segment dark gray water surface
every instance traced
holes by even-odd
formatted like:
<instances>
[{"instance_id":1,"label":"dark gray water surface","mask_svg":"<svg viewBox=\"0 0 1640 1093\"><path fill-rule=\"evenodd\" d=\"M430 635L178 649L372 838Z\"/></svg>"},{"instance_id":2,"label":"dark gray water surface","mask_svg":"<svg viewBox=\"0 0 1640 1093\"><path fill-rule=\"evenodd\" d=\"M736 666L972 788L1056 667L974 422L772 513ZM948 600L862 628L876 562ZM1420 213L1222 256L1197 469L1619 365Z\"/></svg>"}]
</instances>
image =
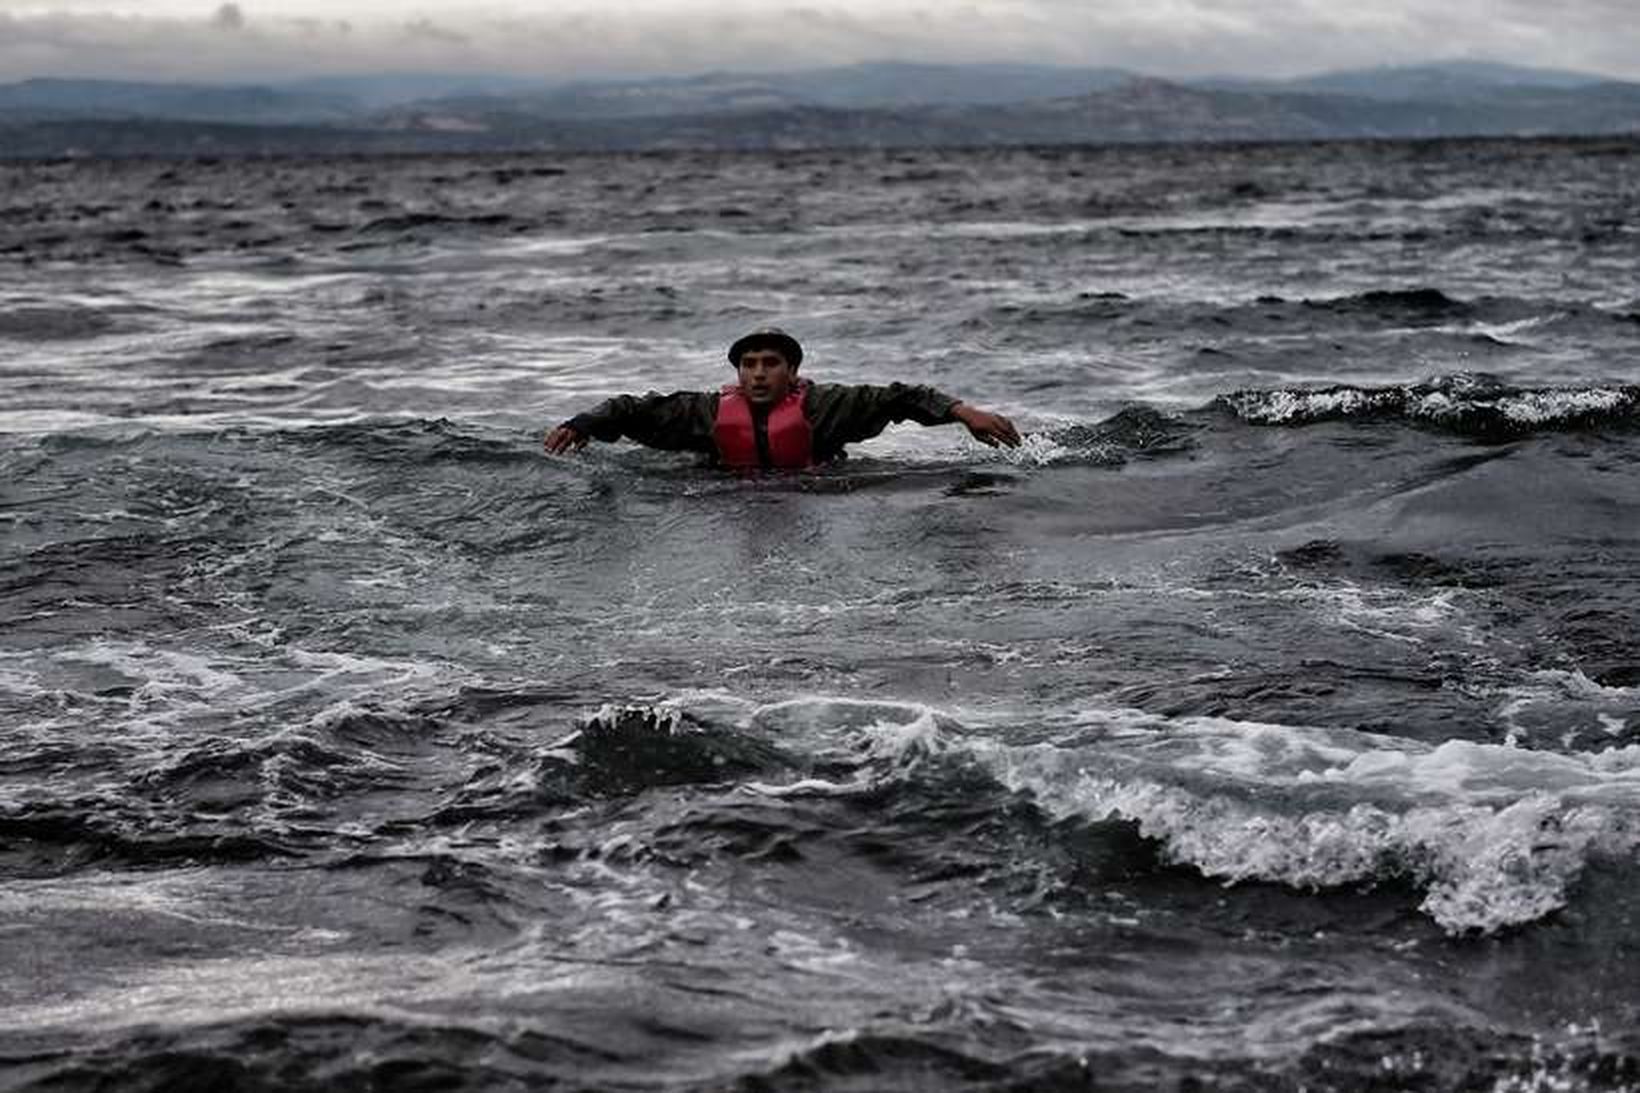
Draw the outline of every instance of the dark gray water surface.
<instances>
[{"instance_id":1,"label":"dark gray water surface","mask_svg":"<svg viewBox=\"0 0 1640 1093\"><path fill-rule=\"evenodd\" d=\"M1640 186L1640 143L1500 142L1235 148L9 164L0 173L0 1081L17 1089L1248 1089L1602 1090L1640 1087ZM954 428L899 427L822 472L745 480L627 444L544 458L541 431L613 392L718 386L730 337L773 321L801 335L814 379L924 382L1010 415L1029 436L1019 452L993 453Z\"/></svg>"}]
</instances>

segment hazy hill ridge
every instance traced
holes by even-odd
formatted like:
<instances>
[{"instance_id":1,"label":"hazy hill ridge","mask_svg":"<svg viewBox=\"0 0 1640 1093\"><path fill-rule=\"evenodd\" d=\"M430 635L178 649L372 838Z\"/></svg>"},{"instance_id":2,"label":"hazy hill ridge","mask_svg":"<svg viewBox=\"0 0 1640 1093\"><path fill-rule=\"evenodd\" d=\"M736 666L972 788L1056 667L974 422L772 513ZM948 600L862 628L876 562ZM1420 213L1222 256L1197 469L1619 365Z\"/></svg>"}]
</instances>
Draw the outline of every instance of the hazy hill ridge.
<instances>
[{"instance_id":1,"label":"hazy hill ridge","mask_svg":"<svg viewBox=\"0 0 1640 1093\"><path fill-rule=\"evenodd\" d=\"M378 151L836 147L1315 139L1506 135L1604 135L1640 132L1640 85L1578 73L1469 62L1338 72L1285 81L1220 78L1184 82L1152 78L1117 69L1005 65L948 66L885 62L779 74L714 73L683 78L548 85L508 77L394 74L239 87L45 79L0 86L0 156Z\"/></svg>"}]
</instances>

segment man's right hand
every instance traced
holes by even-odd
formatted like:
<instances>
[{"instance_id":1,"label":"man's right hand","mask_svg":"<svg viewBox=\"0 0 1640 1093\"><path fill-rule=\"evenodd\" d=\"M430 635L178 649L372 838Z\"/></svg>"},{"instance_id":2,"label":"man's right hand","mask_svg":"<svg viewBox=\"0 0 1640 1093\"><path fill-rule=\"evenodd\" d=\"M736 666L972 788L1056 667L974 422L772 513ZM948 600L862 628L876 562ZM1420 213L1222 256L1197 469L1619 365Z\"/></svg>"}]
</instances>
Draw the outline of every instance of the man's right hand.
<instances>
[{"instance_id":1,"label":"man's right hand","mask_svg":"<svg viewBox=\"0 0 1640 1093\"><path fill-rule=\"evenodd\" d=\"M589 441L588 437L568 425L561 425L548 433L543 442L543 448L546 453L556 455L584 448Z\"/></svg>"}]
</instances>

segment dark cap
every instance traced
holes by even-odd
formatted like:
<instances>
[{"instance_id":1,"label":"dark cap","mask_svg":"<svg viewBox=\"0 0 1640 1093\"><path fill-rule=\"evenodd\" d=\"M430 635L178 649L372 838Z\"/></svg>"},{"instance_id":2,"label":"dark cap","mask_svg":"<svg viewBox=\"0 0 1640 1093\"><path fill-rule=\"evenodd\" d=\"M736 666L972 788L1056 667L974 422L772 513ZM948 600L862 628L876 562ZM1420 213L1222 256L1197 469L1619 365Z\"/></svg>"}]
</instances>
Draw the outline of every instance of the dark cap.
<instances>
[{"instance_id":1,"label":"dark cap","mask_svg":"<svg viewBox=\"0 0 1640 1093\"><path fill-rule=\"evenodd\" d=\"M796 339L779 328L770 327L753 331L739 338L729 347L728 358L731 365L738 367L739 358L748 350L771 348L777 349L794 369L800 364L803 357L802 347Z\"/></svg>"}]
</instances>

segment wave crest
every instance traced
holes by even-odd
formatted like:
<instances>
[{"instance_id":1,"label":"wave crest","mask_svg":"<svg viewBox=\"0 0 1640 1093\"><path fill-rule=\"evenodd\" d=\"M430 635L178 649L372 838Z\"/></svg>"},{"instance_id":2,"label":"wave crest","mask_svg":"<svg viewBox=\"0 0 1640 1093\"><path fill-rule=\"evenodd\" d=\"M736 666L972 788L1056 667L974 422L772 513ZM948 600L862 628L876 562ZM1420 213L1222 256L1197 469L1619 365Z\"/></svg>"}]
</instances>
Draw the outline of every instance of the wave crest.
<instances>
[{"instance_id":1,"label":"wave crest","mask_svg":"<svg viewBox=\"0 0 1640 1093\"><path fill-rule=\"evenodd\" d=\"M1632 425L1640 420L1640 385L1626 384L1532 388L1517 387L1485 374L1461 373L1416 384L1379 387L1340 385L1318 388L1245 389L1219 396L1212 404L1251 424L1271 426L1300 426L1335 420L1393 420L1486 438L1509 439L1534 433Z\"/></svg>"},{"instance_id":2,"label":"wave crest","mask_svg":"<svg viewBox=\"0 0 1640 1093\"><path fill-rule=\"evenodd\" d=\"M1420 908L1448 931L1490 933L1536 920L1566 904L1570 889L1593 856L1622 857L1640 841L1627 802L1640 767L1640 748L1580 756L1554 756L1501 746L1450 742L1429 750L1359 734L1207 720L1168 723L1166 737L1136 741L1133 727L1117 728L1111 740L1015 747L983 741L975 751L1007 788L1029 791L1050 814L1137 820L1142 834L1163 842L1168 857L1231 883L1255 879L1311 889L1409 879L1426 892Z\"/></svg>"}]
</instances>

